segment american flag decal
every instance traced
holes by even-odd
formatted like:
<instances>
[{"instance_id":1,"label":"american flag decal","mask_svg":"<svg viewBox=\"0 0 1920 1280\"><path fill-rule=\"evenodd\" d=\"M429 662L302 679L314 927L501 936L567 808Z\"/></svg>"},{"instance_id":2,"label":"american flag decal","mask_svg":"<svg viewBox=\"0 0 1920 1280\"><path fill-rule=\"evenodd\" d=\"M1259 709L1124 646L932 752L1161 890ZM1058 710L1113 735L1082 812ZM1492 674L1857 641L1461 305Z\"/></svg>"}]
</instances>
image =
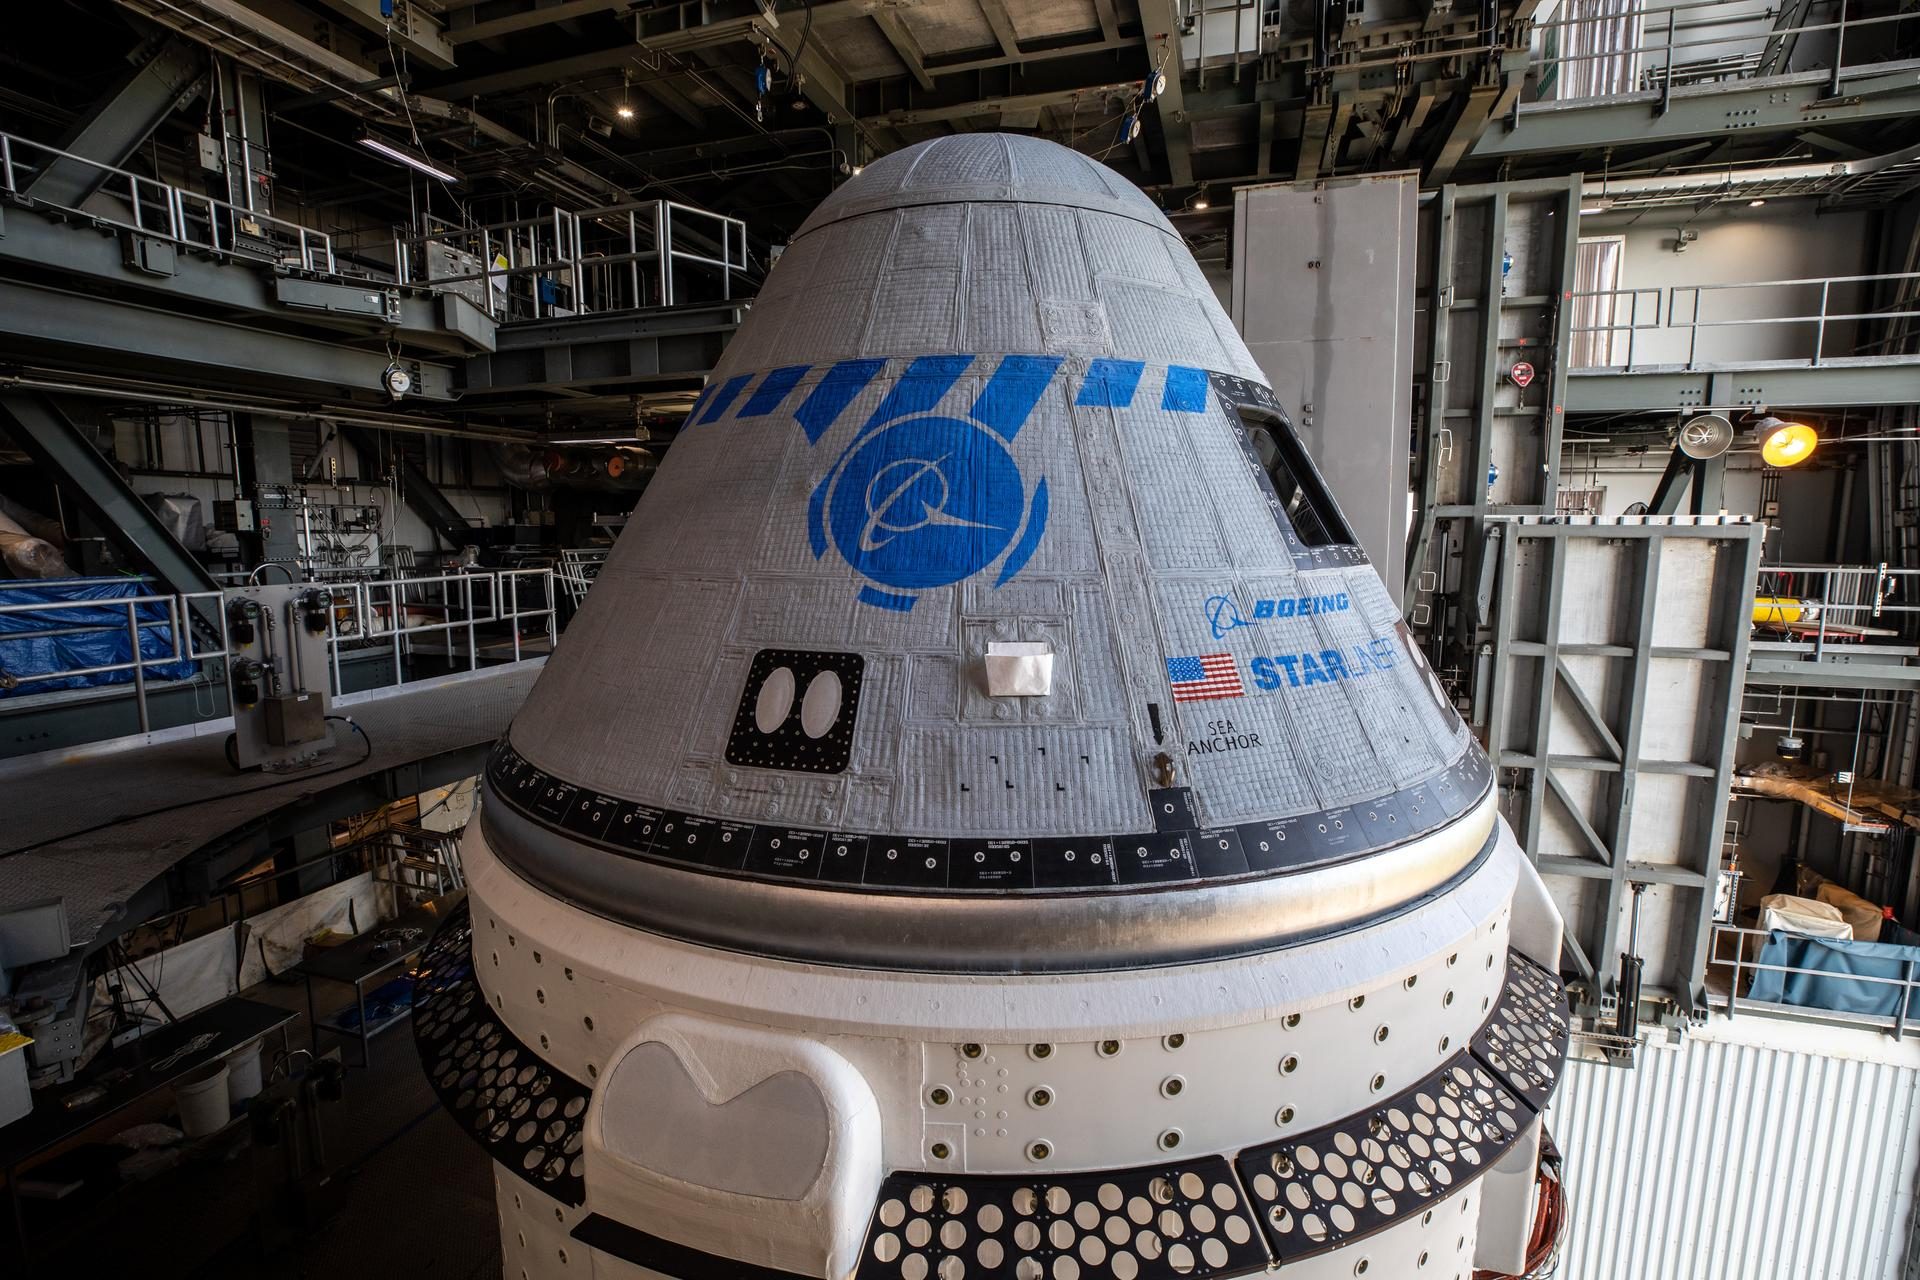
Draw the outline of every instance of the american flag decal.
<instances>
[{"instance_id":1,"label":"american flag decal","mask_svg":"<svg viewBox=\"0 0 1920 1280\"><path fill-rule=\"evenodd\" d=\"M1213 654L1168 658L1166 662L1174 702L1182 702L1244 697L1244 689L1232 654Z\"/></svg>"}]
</instances>

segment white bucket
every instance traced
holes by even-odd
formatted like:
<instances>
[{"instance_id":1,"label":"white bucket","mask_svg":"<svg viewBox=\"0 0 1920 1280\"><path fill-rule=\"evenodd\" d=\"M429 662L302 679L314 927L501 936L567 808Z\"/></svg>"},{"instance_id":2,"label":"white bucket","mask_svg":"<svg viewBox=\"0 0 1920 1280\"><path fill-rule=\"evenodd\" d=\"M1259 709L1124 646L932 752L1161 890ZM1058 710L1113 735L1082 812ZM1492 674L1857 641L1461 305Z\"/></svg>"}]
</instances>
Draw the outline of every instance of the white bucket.
<instances>
[{"instance_id":1,"label":"white bucket","mask_svg":"<svg viewBox=\"0 0 1920 1280\"><path fill-rule=\"evenodd\" d=\"M222 1060L207 1066L175 1086L175 1098L180 1114L182 1131L189 1137L199 1137L215 1133L226 1125L231 1115L228 1093L229 1068Z\"/></svg>"},{"instance_id":2,"label":"white bucket","mask_svg":"<svg viewBox=\"0 0 1920 1280\"><path fill-rule=\"evenodd\" d=\"M231 1104L236 1107L243 1106L262 1089L261 1057L263 1044L257 1040L231 1053L226 1059L229 1074L228 1087Z\"/></svg>"}]
</instances>

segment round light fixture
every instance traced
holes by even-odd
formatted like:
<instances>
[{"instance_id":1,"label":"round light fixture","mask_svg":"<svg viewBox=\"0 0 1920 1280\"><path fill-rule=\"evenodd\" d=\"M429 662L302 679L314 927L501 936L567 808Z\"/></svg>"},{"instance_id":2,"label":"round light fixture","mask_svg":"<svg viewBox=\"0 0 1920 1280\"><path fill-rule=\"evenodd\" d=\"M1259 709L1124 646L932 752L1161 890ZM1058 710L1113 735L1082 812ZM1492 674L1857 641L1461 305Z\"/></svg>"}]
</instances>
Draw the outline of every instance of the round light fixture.
<instances>
[{"instance_id":1,"label":"round light fixture","mask_svg":"<svg viewBox=\"0 0 1920 1280\"><path fill-rule=\"evenodd\" d=\"M1734 430L1728 419L1720 415L1702 414L1688 419L1680 428L1675 442L1682 454L1697 461L1709 460L1724 454L1733 442Z\"/></svg>"},{"instance_id":2,"label":"round light fixture","mask_svg":"<svg viewBox=\"0 0 1920 1280\"><path fill-rule=\"evenodd\" d=\"M630 120L634 118L635 113L632 107L626 103L622 103L617 106L616 111L619 118L623 120Z\"/></svg>"},{"instance_id":3,"label":"round light fixture","mask_svg":"<svg viewBox=\"0 0 1920 1280\"><path fill-rule=\"evenodd\" d=\"M1805 461L1813 452L1818 441L1817 433L1806 424L1786 422L1774 417L1766 417L1757 424L1756 431L1761 443L1761 455L1767 464L1776 467L1790 467Z\"/></svg>"}]
</instances>

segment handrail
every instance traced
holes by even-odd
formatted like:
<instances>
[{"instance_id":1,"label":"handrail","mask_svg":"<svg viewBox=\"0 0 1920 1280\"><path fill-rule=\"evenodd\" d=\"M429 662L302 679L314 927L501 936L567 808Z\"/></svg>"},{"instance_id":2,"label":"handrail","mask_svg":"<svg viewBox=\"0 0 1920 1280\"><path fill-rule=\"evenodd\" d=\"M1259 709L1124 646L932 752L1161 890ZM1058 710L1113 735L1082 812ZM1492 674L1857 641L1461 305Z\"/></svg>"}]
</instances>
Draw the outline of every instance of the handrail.
<instances>
[{"instance_id":1,"label":"handrail","mask_svg":"<svg viewBox=\"0 0 1920 1280\"><path fill-rule=\"evenodd\" d=\"M1745 958L1743 940L1747 938L1767 939L1770 931L1717 924L1713 927L1708 963L1732 966L1733 978L1728 990L1727 1013L1729 1018L1736 1017L1743 977L1745 973L1775 972L1896 988L1895 1013L1891 1019L1884 1019L1879 1015L1854 1013L1846 1010L1815 1009L1820 1014L1887 1028L1895 1040L1902 1040L1908 1023L1907 1011L1916 993L1920 993L1920 963L1910 959L1903 963L1903 976L1895 977L1805 968L1800 966L1765 964ZM1787 1012L1814 1006L1785 1006L1749 1000L1749 1007L1765 1007L1770 1011ZM1721 938L1734 938L1731 956L1719 954Z\"/></svg>"},{"instance_id":2,"label":"handrail","mask_svg":"<svg viewBox=\"0 0 1920 1280\"><path fill-rule=\"evenodd\" d=\"M0 191L84 216L94 221L187 247L225 255L240 253L239 237L272 230L292 246L302 270L327 274L336 274L331 235L150 178L16 135L0 132ZM23 186L20 173L45 174L57 162L78 165L107 176L88 195L107 193L125 202L131 220L117 218L77 205L63 205L31 195L31 178ZM36 166L20 158L23 151L41 153L50 158ZM110 190L115 179L125 181L125 194Z\"/></svg>"},{"instance_id":3,"label":"handrail","mask_svg":"<svg viewBox=\"0 0 1920 1280\"><path fill-rule=\"evenodd\" d=\"M1636 334L1657 329L1686 336L1685 369L1694 369L1699 361L1699 339L1701 330L1744 328L1750 326L1804 325L1813 328L1812 354L1802 357L1808 367L1820 367L1826 358L1823 349L1829 323L1868 320L1881 321L1920 317L1920 309L1833 310L1832 291L1837 286L1855 286L1920 280L1920 272L1890 272L1873 274L1780 279L1667 286L1664 290L1665 323L1657 323L1661 307L1655 306L1655 322L1624 325L1572 324L1572 334L1629 330L1627 360L1593 367L1621 367L1630 372L1637 368ZM1744 315L1721 318L1703 318L1703 294L1729 294L1741 290L1815 288L1819 289L1818 310L1785 315ZM1631 297L1630 312L1636 308L1638 295L1658 290L1643 287L1575 293L1575 300ZM1597 304L1595 310L1613 310Z\"/></svg>"},{"instance_id":4,"label":"handrail","mask_svg":"<svg viewBox=\"0 0 1920 1280\"><path fill-rule=\"evenodd\" d=\"M330 684L334 698L344 693L341 659L342 649L386 643L392 646L394 687L407 683L403 659L417 636L464 633L467 670L479 669L480 627L505 623L511 626L513 662L524 660L520 620L545 617L548 652L557 641L558 619L555 573L547 568L489 570L352 582L328 586L334 604L327 611ZM0 616L43 614L84 609L123 609L125 621L56 625L55 630L0 634L0 644L46 636L121 631L128 637L128 661L26 673L1 672L12 685L132 671L140 734L151 732L147 677L151 669L186 662L198 663L232 657L223 590L170 594L156 593L102 600L44 601L0 606ZM166 652L147 657L140 644L141 632L170 628ZM217 627L218 647L197 648L191 623L195 616ZM446 620L435 623L407 621L409 609L440 608ZM142 607L162 606L164 617L141 617ZM342 630L339 609L350 609L353 626ZM437 587L440 599L426 598ZM195 610L196 603L213 607Z\"/></svg>"},{"instance_id":5,"label":"handrail","mask_svg":"<svg viewBox=\"0 0 1920 1280\"><path fill-rule=\"evenodd\" d=\"M655 305L672 306L688 300L677 265L696 264L717 270L720 300L732 300L736 274L744 274L751 266L745 222L739 219L672 200L659 199L600 206L573 212L555 209L536 217L470 227L450 227L427 234L394 239L393 248L399 281L458 291L496 319L540 319L559 314L587 314ZM719 245L718 257L686 247L684 225L676 237L676 221L711 220L711 239ZM513 281L526 280L526 296L514 297Z\"/></svg>"},{"instance_id":6,"label":"handrail","mask_svg":"<svg viewBox=\"0 0 1920 1280\"><path fill-rule=\"evenodd\" d=\"M1844 77L1877 74L1884 68L1870 61L1843 67L1847 32L1910 19L1901 12L1849 18L1844 0L1837 0L1839 12L1835 19L1780 27L1770 25L1778 11L1774 5L1757 5L1753 9L1735 12L1725 0L1691 0L1660 9L1567 16L1533 24L1533 30L1540 37L1581 27L1644 18L1663 19L1658 37L1625 44L1609 41L1606 48L1589 53L1545 52L1545 39L1529 65L1547 67L1601 60L1633 59L1636 84L1607 86L1601 93L1549 100L1556 102L1595 101L1625 93L1658 93L1663 110L1675 87L1677 71L1684 72L1687 63L1676 67L1674 52L1699 48L1760 54L1754 61L1716 62L1708 74L1737 81L1765 79L1785 73L1784 68L1770 70L1762 77L1767 48L1805 35L1826 32L1836 33L1830 68L1818 68L1829 73L1830 92L1837 95ZM1765 30L1730 34L1725 28L1739 23L1765 23ZM1662 63L1642 70L1637 64L1641 54L1665 54ZM1712 11L1713 16L1682 21L1679 15L1698 10ZM1697 38L1675 39L1678 32L1703 29L1708 33ZM1654 82L1642 88L1644 74L1658 72Z\"/></svg>"}]
</instances>

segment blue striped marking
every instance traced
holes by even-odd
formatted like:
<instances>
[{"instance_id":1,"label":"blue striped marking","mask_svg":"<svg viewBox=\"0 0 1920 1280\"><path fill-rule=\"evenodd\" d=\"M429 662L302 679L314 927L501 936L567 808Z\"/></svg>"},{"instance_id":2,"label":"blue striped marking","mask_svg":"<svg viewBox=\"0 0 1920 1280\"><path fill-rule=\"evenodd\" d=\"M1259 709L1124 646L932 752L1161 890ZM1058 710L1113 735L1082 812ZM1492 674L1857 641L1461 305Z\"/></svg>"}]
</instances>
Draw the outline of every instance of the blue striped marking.
<instances>
[{"instance_id":1,"label":"blue striped marking","mask_svg":"<svg viewBox=\"0 0 1920 1280\"><path fill-rule=\"evenodd\" d=\"M1075 403L1081 407L1100 407L1127 408L1132 404L1145 362L1104 358L1092 361Z\"/></svg>"},{"instance_id":2,"label":"blue striped marking","mask_svg":"<svg viewBox=\"0 0 1920 1280\"><path fill-rule=\"evenodd\" d=\"M918 597L882 591L870 586L863 586L857 594L857 598L860 602L890 611L903 612L911 611Z\"/></svg>"},{"instance_id":3,"label":"blue striped marking","mask_svg":"<svg viewBox=\"0 0 1920 1280\"><path fill-rule=\"evenodd\" d=\"M885 367L885 359L845 361L835 364L796 411L795 418L807 436L810 444L817 443L851 402Z\"/></svg>"},{"instance_id":4,"label":"blue striped marking","mask_svg":"<svg viewBox=\"0 0 1920 1280\"><path fill-rule=\"evenodd\" d=\"M976 400L970 412L972 417L1009 442L1013 441L1028 419L1062 361L1060 357L1010 356L1005 357Z\"/></svg>"},{"instance_id":5,"label":"blue striped marking","mask_svg":"<svg viewBox=\"0 0 1920 1280\"><path fill-rule=\"evenodd\" d=\"M897 381L886 397L863 426L857 439L897 419L929 411L935 407L972 363L975 358L970 355L924 356L915 359Z\"/></svg>"},{"instance_id":6,"label":"blue striped marking","mask_svg":"<svg viewBox=\"0 0 1920 1280\"><path fill-rule=\"evenodd\" d=\"M1161 406L1164 411L1183 412L1201 412L1207 408L1208 376L1204 370L1187 366L1169 366Z\"/></svg>"},{"instance_id":7,"label":"blue striped marking","mask_svg":"<svg viewBox=\"0 0 1920 1280\"><path fill-rule=\"evenodd\" d=\"M777 409L791 391L810 369L810 365L795 365L776 369L768 373L736 416L740 419L763 417Z\"/></svg>"},{"instance_id":8,"label":"blue striped marking","mask_svg":"<svg viewBox=\"0 0 1920 1280\"><path fill-rule=\"evenodd\" d=\"M709 400L697 419L689 418L689 426L697 426L721 418L751 378L751 374L735 376L726 381Z\"/></svg>"}]
</instances>

